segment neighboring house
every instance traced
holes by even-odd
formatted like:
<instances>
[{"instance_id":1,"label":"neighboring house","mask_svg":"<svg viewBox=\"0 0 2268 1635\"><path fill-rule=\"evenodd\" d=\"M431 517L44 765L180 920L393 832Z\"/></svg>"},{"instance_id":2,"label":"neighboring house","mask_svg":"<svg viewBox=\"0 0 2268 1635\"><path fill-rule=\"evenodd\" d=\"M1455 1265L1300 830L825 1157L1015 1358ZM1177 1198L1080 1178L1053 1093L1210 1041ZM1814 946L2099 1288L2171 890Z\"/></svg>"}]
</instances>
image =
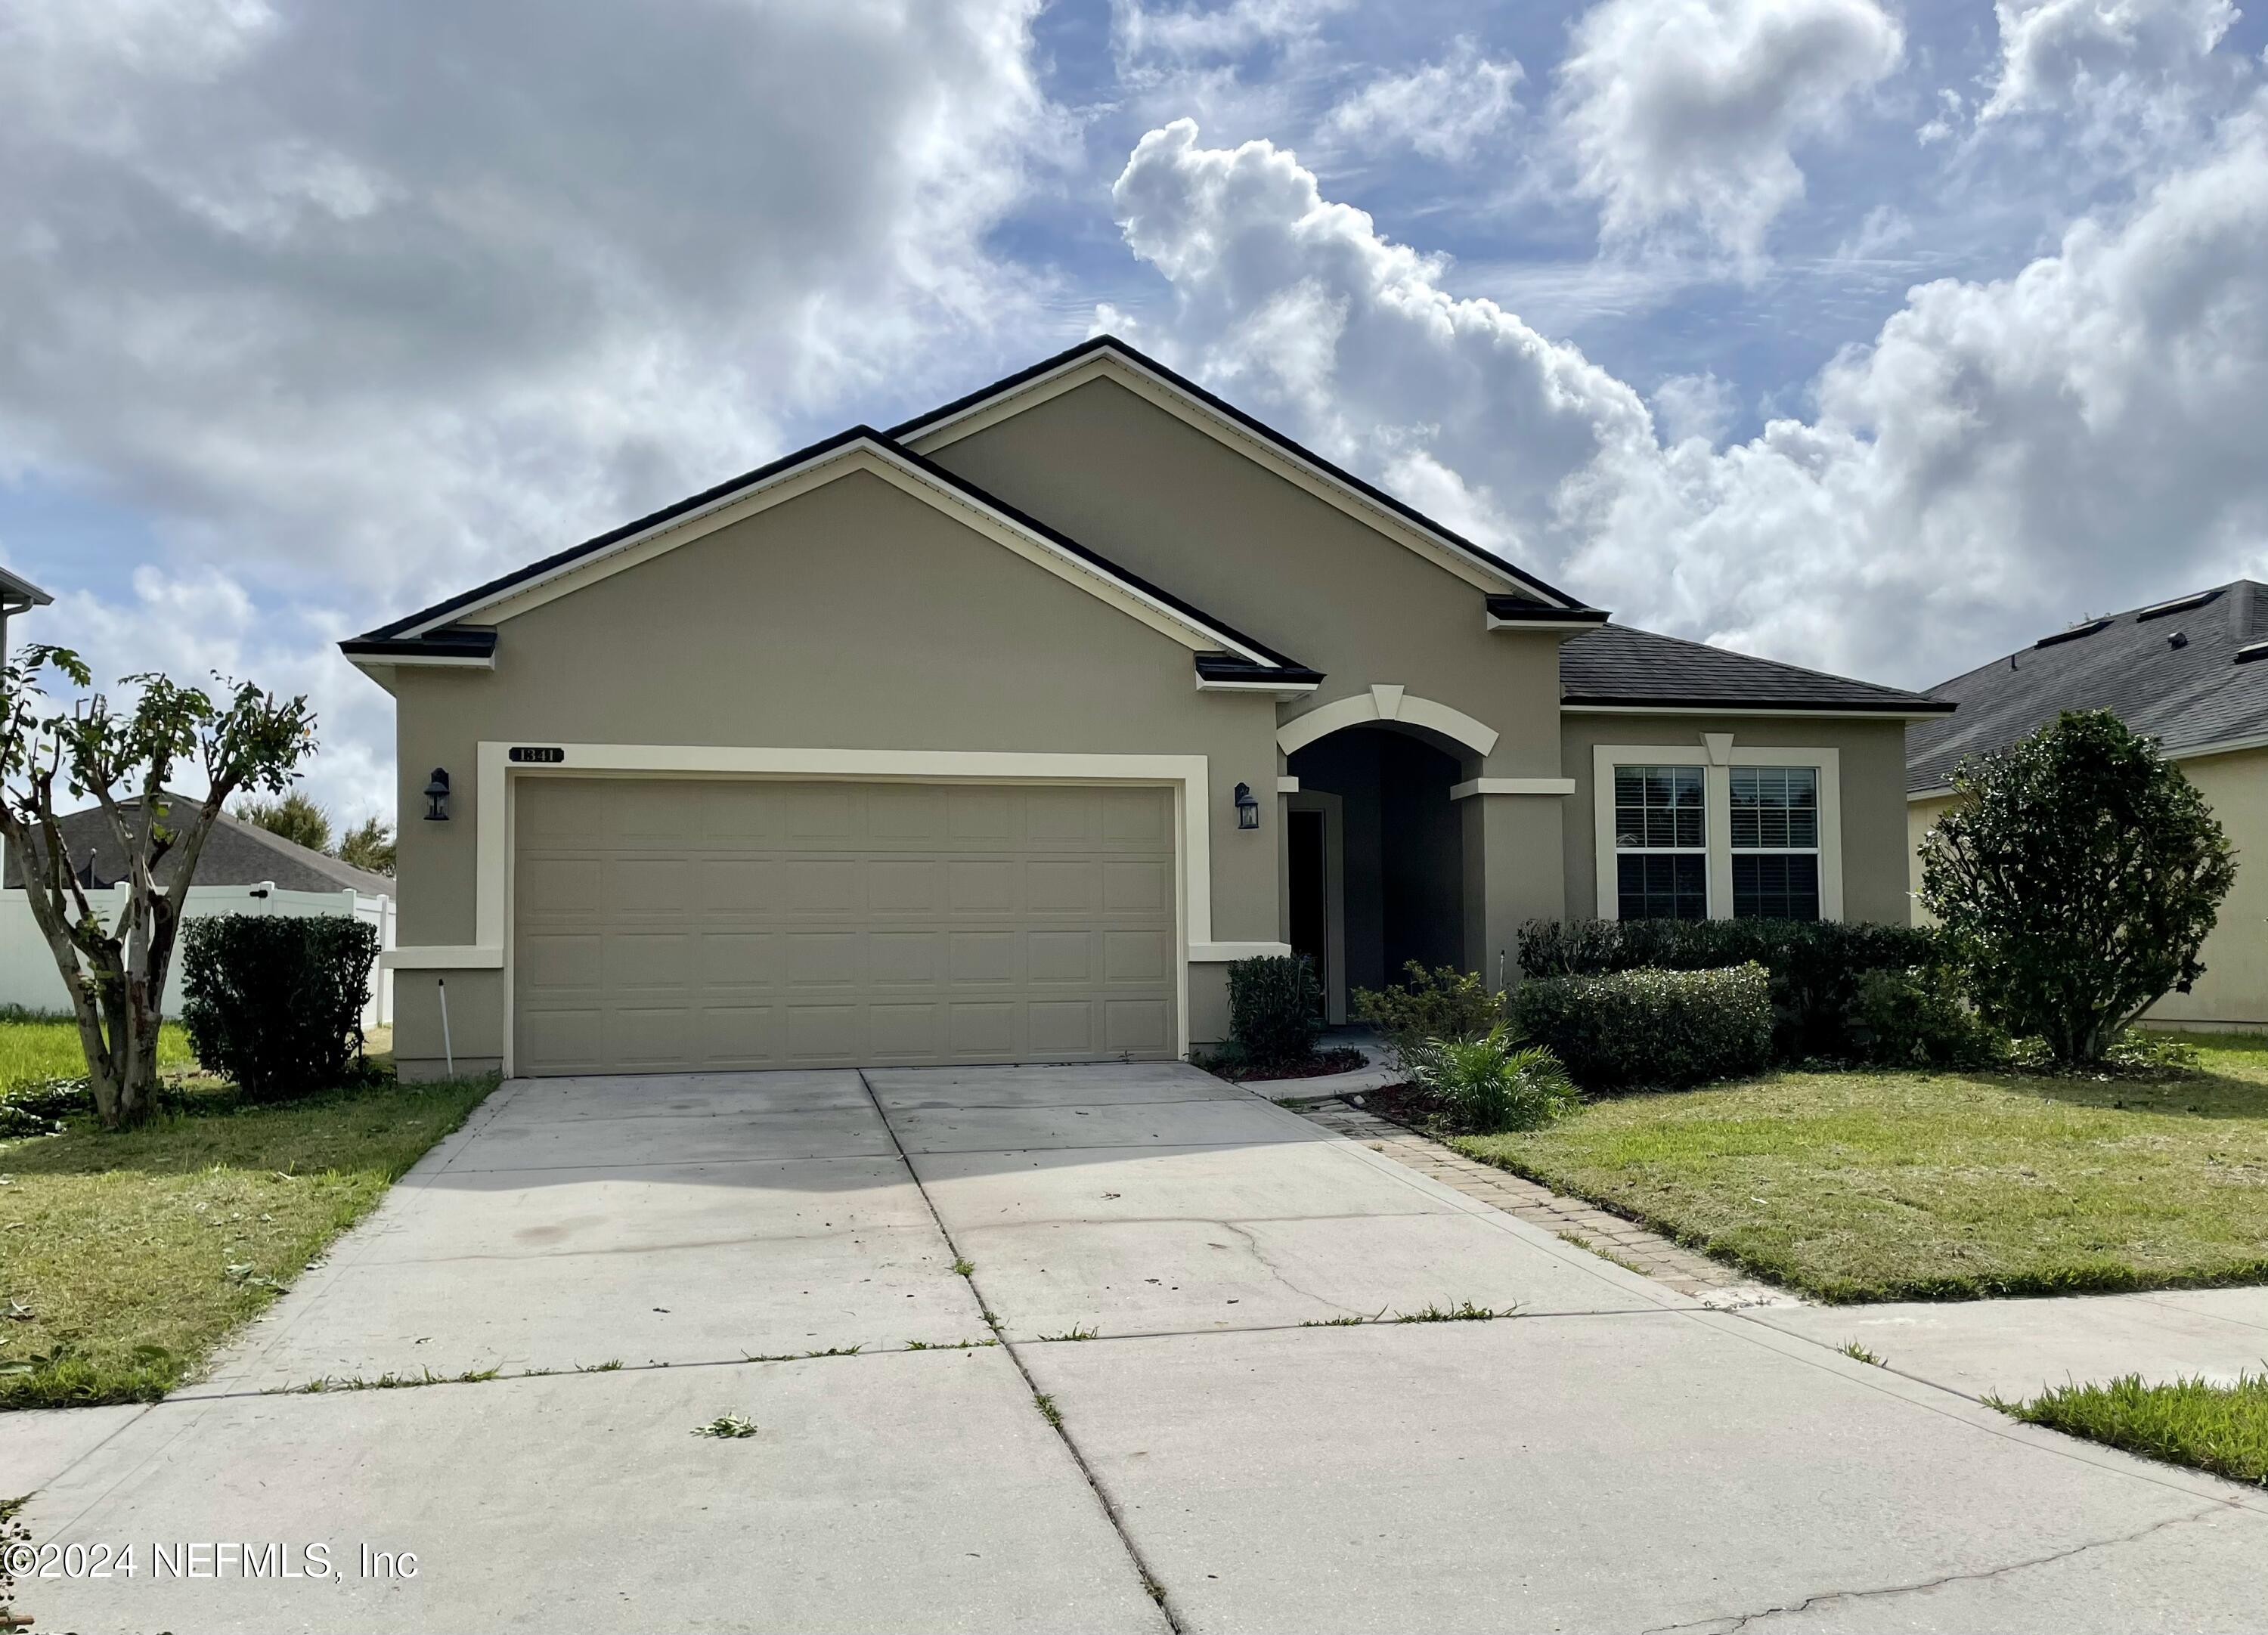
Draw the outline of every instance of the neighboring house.
<instances>
[{"instance_id":1,"label":"neighboring house","mask_svg":"<svg viewBox=\"0 0 2268 1635\"><path fill-rule=\"evenodd\" d=\"M2154 737L2211 804L2238 853L2237 881L2202 953L2207 971L2191 993L2169 995L2149 1013L2153 1021L2204 1027L2268 1025L2268 866L2250 860L2268 858L2268 586L2240 580L2127 612L2088 620L1930 689L1930 696L1959 705L1957 716L1915 723L1908 733L1908 791L1911 881L1919 889L1921 839L1951 803L1950 779L1963 757L2000 752L2069 709L2110 709L2135 732Z\"/></svg>"},{"instance_id":2,"label":"neighboring house","mask_svg":"<svg viewBox=\"0 0 2268 1635\"><path fill-rule=\"evenodd\" d=\"M353 914L378 926L382 947L394 944L394 881L318 852L225 812L217 818L198 859L187 910L191 918L217 913L306 915ZM51 1012L66 1001L51 954L21 893L25 882L21 859L10 845L4 862L5 900L0 900L0 1004ZM63 815L56 820L73 872L92 902L122 901L116 889L129 873L127 858L99 806ZM391 1020L391 978L381 972L375 976L365 1026ZM160 887L170 887L179 875L182 855L176 851L159 861L155 876ZM119 803L130 832L139 835L140 799L131 797ZM165 1009L175 1009L180 965L177 958ZM202 798L174 796L183 821Z\"/></svg>"},{"instance_id":3,"label":"neighboring house","mask_svg":"<svg viewBox=\"0 0 2268 1635\"><path fill-rule=\"evenodd\" d=\"M1905 917L1904 725L1947 704L1630 629L1341 470L1127 346L1101 337L884 433L861 426L342 644L396 699L401 795L398 1061L411 1073L440 1069L443 983L455 1063L522 1074L1173 1057L1226 1032L1228 962L1293 949L1315 954L1337 1018L1350 989L1389 981L1407 959L1507 975L1520 924L1534 917L1777 913L1901 922Z\"/></svg>"},{"instance_id":4,"label":"neighboring house","mask_svg":"<svg viewBox=\"0 0 2268 1635\"><path fill-rule=\"evenodd\" d=\"M0 566L0 660L4 660L8 649L8 625L14 616L33 608L51 605L53 599L50 593L4 568Z\"/></svg>"}]
</instances>

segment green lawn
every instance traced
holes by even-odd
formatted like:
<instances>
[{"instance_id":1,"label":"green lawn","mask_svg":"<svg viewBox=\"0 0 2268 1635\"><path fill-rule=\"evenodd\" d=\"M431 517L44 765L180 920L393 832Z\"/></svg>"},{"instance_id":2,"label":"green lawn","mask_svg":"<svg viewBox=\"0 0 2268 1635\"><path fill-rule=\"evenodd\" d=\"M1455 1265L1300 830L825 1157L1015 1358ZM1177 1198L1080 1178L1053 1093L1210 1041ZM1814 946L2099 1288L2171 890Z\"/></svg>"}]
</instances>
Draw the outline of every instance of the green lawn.
<instances>
[{"instance_id":1,"label":"green lawn","mask_svg":"<svg viewBox=\"0 0 2268 1635\"><path fill-rule=\"evenodd\" d=\"M2021 1075L1782 1072L1734 1086L1594 1101L1572 1117L1534 1133L1454 1138L1457 1149L1631 1216L1731 1263L1829 1301L1975 1297L2268 1282L2268 1039L2200 1038L2203 1074L2170 1082L2102 1081Z\"/></svg>"},{"instance_id":2,"label":"green lawn","mask_svg":"<svg viewBox=\"0 0 2268 1635\"><path fill-rule=\"evenodd\" d=\"M2027 1402L1992 1403L2016 1418L2157 1459L2191 1466L2242 1482L2268 1486L2268 1374L2242 1376L2235 1385L2221 1386L2194 1379L2152 1387L2130 1375L2104 1385L2072 1385L2053 1388Z\"/></svg>"},{"instance_id":3,"label":"green lawn","mask_svg":"<svg viewBox=\"0 0 2268 1635\"><path fill-rule=\"evenodd\" d=\"M58 1078L76 1078L86 1073L85 1061L76 1022L63 1017L0 1015L0 1093L17 1085ZM160 1069L185 1069L195 1065L185 1033L178 1023L168 1021L161 1027L158 1043Z\"/></svg>"},{"instance_id":4,"label":"green lawn","mask_svg":"<svg viewBox=\"0 0 2268 1635\"><path fill-rule=\"evenodd\" d=\"M389 1185L438 1139L458 1126L494 1083L482 1079L335 1092L280 1106L235 1107L229 1091L193 1093L191 1108L128 1134L105 1135L82 1119L61 1134L0 1142L0 1311L30 1314L0 1322L0 1410L151 1399L190 1377L219 1340L271 1301L335 1236L373 1206Z\"/></svg>"}]
</instances>

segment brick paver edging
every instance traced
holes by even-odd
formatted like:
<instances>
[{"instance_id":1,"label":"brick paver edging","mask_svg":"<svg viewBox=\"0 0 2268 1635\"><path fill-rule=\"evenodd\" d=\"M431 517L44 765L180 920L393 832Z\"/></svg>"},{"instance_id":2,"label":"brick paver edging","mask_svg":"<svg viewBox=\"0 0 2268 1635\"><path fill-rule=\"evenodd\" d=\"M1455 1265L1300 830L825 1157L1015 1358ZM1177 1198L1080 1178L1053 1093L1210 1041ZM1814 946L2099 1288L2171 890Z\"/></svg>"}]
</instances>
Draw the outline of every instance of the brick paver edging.
<instances>
[{"instance_id":1,"label":"brick paver edging","mask_svg":"<svg viewBox=\"0 0 2268 1635\"><path fill-rule=\"evenodd\" d=\"M1801 1303L1797 1295L1756 1282L1739 1272L1620 1216L1462 1154L1406 1126L1343 1100L1294 1109L1324 1127L1418 1170L1466 1196L1545 1228L1676 1291L1716 1307Z\"/></svg>"}]
</instances>

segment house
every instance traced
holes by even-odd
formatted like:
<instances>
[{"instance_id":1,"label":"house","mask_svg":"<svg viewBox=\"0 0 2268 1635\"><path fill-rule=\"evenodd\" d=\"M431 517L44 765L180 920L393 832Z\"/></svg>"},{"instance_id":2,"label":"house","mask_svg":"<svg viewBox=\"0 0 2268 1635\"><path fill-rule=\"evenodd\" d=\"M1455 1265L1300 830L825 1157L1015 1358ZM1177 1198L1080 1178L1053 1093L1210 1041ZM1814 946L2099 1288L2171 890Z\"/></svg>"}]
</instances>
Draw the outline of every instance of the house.
<instances>
[{"instance_id":1,"label":"house","mask_svg":"<svg viewBox=\"0 0 2268 1635\"><path fill-rule=\"evenodd\" d=\"M1959 705L1956 716L1917 721L1908 734L1910 866L1913 888L1919 889L1921 839L1952 802L1951 778L1963 757L2000 752L2069 709L2108 709L2136 733L2152 736L2209 801L2240 857L2236 882L2201 954L2207 971L2189 994L2169 994L2147 1013L2151 1022L2205 1028L2268 1026L2268 873L2245 859L2268 856L2268 586L2241 579L2126 612L2088 619L1930 689L1931 697Z\"/></svg>"},{"instance_id":2,"label":"house","mask_svg":"<svg viewBox=\"0 0 2268 1635\"><path fill-rule=\"evenodd\" d=\"M224 811L217 817L198 858L193 887L273 887L291 892L335 894L350 890L369 898L393 895L394 881L306 847ZM56 825L80 884L92 889L107 889L124 879L129 872L127 859L100 806L59 816ZM169 887L178 875L182 855L177 850L160 859L154 874L160 887ZM139 798L129 796L118 802L130 834L139 836ZM11 851L5 863L5 887L18 890L24 883L19 860ZM202 797L171 796L185 814L202 804Z\"/></svg>"},{"instance_id":3,"label":"house","mask_svg":"<svg viewBox=\"0 0 2268 1635\"><path fill-rule=\"evenodd\" d=\"M34 608L50 605L54 599L49 593L4 567L0 567L0 659L4 659L7 651L8 625L12 618Z\"/></svg>"},{"instance_id":4,"label":"house","mask_svg":"<svg viewBox=\"0 0 2268 1635\"><path fill-rule=\"evenodd\" d=\"M217 817L200 855L185 910L188 918L223 913L355 915L376 925L382 946L391 946L394 937L394 880L342 862L224 812ZM11 845L0 876L0 1004L53 1012L66 998L47 942L25 898L22 860ZM129 873L127 859L100 806L58 816L57 823L74 874L92 902L99 904L114 895ZM379 1026L392 1019L390 976L374 973L364 1026ZM154 873L159 887L170 887L179 875L183 855L177 851L160 859ZM140 799L129 796L119 802L129 832L139 835ZM176 959L163 1004L167 1014L178 1010L180 963ZM185 813L201 803L201 797L175 796Z\"/></svg>"},{"instance_id":5,"label":"house","mask_svg":"<svg viewBox=\"0 0 2268 1635\"><path fill-rule=\"evenodd\" d=\"M445 995L454 1062L520 1074L1172 1057L1225 1034L1228 962L1294 949L1316 956L1333 1016L1410 959L1507 975L1520 924L1535 916L1787 914L1902 922L1905 916L1904 726L1947 703L1633 630L1345 472L1116 339L1100 337L885 432L862 425L342 644L396 700L401 809L397 1059L409 1072L439 1071Z\"/></svg>"}]
</instances>

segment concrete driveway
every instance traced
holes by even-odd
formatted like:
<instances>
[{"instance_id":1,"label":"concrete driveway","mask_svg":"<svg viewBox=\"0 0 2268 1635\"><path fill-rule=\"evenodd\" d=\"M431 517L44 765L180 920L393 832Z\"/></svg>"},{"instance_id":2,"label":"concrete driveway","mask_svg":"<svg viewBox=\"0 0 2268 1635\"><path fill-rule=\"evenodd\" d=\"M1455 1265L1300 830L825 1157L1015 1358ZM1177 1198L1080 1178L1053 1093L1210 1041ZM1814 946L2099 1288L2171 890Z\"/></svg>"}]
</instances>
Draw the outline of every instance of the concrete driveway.
<instances>
[{"instance_id":1,"label":"concrete driveway","mask_svg":"<svg viewBox=\"0 0 2268 1635\"><path fill-rule=\"evenodd\" d=\"M2257 1627L2268 1533L2264 1496L2021 1427L1954 1393L1852 1362L1819 1341L1690 1301L1191 1068L1174 1065L519 1081L496 1094L195 1388L150 1410L0 1419L0 1492L40 1489L26 1516L38 1539L137 1548L136 1575L32 1580L19 1596L44 1629L1611 1630ZM725 1412L755 1422L746 1440L690 1434ZM1512 1314L1486 1321L1395 1322L1468 1308Z\"/></svg>"}]
</instances>

